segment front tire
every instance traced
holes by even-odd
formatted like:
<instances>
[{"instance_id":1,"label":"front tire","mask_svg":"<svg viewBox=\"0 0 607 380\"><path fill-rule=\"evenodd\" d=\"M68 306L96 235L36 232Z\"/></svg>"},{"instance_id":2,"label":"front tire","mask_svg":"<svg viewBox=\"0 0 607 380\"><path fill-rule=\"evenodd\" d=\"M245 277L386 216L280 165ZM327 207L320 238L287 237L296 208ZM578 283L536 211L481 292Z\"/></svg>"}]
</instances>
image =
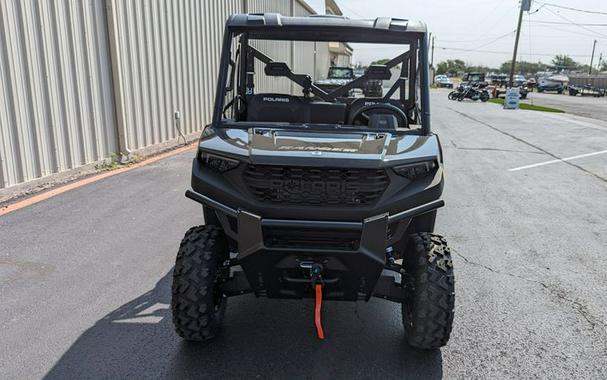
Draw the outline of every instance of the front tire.
<instances>
[{"instance_id":1,"label":"front tire","mask_svg":"<svg viewBox=\"0 0 607 380\"><path fill-rule=\"evenodd\" d=\"M229 256L228 245L223 231L218 226L206 225L191 228L185 235L181 243L177 256L173 274L172 295L171 305L175 329L178 335L188 341L206 341L212 339L218 335L225 311L227 299L221 291L221 282L226 279L229 274L221 265Z\"/></svg>"},{"instance_id":2,"label":"front tire","mask_svg":"<svg viewBox=\"0 0 607 380\"><path fill-rule=\"evenodd\" d=\"M422 349L435 349L443 346L449 341L454 315L454 304L455 300L453 267L449 248L445 239L440 235L423 232L411 235L402 261L406 272L410 276L405 288L405 300L402 305L402 316L407 341L410 346Z\"/></svg>"}]
</instances>

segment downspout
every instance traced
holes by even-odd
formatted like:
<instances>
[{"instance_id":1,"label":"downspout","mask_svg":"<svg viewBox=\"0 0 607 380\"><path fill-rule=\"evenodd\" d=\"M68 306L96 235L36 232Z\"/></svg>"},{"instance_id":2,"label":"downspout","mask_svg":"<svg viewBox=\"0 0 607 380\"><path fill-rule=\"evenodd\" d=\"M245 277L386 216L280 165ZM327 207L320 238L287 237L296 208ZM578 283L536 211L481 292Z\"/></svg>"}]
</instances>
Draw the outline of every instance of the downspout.
<instances>
[{"instance_id":1,"label":"downspout","mask_svg":"<svg viewBox=\"0 0 607 380\"><path fill-rule=\"evenodd\" d=\"M291 47L290 58L291 62L290 67L293 69L295 65L295 41L292 40L290 46ZM290 16L294 17L294 11L295 7L294 3L298 0L291 0L290 5ZM290 81L291 95L295 95L295 83L292 81Z\"/></svg>"},{"instance_id":2,"label":"downspout","mask_svg":"<svg viewBox=\"0 0 607 380\"><path fill-rule=\"evenodd\" d=\"M112 84L115 113L115 128L117 140L118 152L121 156L121 160L127 161L131 152L128 147L127 134L125 120L125 112L123 84L121 66L120 54L118 40L119 36L115 0L106 0L106 18L108 34L108 42L111 65Z\"/></svg>"}]
</instances>

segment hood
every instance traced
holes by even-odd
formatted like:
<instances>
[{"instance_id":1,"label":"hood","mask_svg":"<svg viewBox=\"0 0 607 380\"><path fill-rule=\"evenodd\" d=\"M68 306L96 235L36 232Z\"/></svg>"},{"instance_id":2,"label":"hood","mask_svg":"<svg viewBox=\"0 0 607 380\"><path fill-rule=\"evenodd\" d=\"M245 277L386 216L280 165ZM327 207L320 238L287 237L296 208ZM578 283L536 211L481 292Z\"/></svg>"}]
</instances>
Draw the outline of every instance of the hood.
<instances>
[{"instance_id":1,"label":"hood","mask_svg":"<svg viewBox=\"0 0 607 380\"><path fill-rule=\"evenodd\" d=\"M279 164L299 166L375 168L432 159L440 159L440 148L435 135L425 136L380 132L305 131L267 128L251 128L247 130L239 129L221 129L204 132L200 144L200 149L217 154L228 156L260 165L274 165Z\"/></svg>"}]
</instances>

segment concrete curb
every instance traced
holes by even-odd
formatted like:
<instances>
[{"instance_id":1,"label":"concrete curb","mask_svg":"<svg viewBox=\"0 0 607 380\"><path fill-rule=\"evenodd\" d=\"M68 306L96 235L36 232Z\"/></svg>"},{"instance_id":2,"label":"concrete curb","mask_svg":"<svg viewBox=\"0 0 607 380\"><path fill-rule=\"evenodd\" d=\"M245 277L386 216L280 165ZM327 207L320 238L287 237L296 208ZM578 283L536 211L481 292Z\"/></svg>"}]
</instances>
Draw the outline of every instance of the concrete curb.
<instances>
[{"instance_id":1,"label":"concrete curb","mask_svg":"<svg viewBox=\"0 0 607 380\"><path fill-rule=\"evenodd\" d=\"M137 163L119 168L115 170L102 172L88 177L79 179L60 186L53 186L49 191L38 192L34 195L30 196L25 195L26 198L0 207L0 217L17 210L27 207L58 195L104 179L113 176L127 172L153 163L168 157L189 151L194 150L196 146L192 141L186 145L152 156ZM89 169L91 173L101 171L98 169ZM86 176L87 171L85 170L79 173Z\"/></svg>"}]
</instances>

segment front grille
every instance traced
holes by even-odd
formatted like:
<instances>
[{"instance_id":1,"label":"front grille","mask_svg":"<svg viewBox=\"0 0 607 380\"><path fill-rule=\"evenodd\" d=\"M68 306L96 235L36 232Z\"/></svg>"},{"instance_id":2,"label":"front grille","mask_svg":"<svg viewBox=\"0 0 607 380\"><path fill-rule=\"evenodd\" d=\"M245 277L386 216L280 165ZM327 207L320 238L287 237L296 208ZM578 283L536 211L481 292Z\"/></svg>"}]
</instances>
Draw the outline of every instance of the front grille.
<instances>
[{"instance_id":1,"label":"front grille","mask_svg":"<svg viewBox=\"0 0 607 380\"><path fill-rule=\"evenodd\" d=\"M264 243L267 247L274 248L296 248L350 250L351 251L358 249L359 245L361 232L357 230L303 229L300 228L296 229L285 227L274 227L270 228L263 228Z\"/></svg>"},{"instance_id":2,"label":"front grille","mask_svg":"<svg viewBox=\"0 0 607 380\"><path fill-rule=\"evenodd\" d=\"M249 165L244 173L244 180L252 194L260 201L270 203L293 205L331 206L362 206L374 204L381 196L389 184L389 179L384 169L315 168L287 167L277 166Z\"/></svg>"}]
</instances>

